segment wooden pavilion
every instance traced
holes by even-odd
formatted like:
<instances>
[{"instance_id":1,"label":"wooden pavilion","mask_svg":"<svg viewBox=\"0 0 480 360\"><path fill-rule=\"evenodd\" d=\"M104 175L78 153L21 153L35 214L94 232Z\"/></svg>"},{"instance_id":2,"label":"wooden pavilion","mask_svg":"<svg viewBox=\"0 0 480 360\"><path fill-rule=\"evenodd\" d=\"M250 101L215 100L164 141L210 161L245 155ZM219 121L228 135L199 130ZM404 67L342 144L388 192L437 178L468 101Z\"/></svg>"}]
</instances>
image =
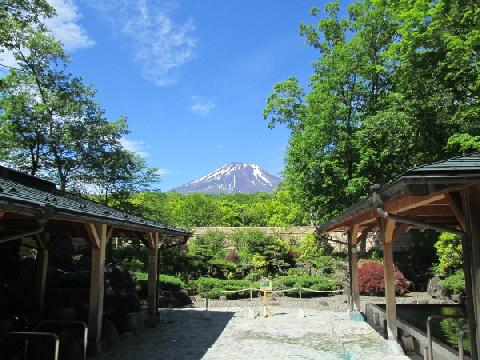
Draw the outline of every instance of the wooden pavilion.
<instances>
[{"instance_id":1,"label":"wooden pavilion","mask_svg":"<svg viewBox=\"0 0 480 360\"><path fill-rule=\"evenodd\" d=\"M394 283L394 266L392 245L401 233L412 227L435 230L439 232L449 232L462 236L464 270L467 296L467 309L472 351L472 359L480 359L480 173L480 152L469 155L457 157L444 161L420 166L409 170L399 177L383 186L372 186L372 193L365 199L349 208L316 230L320 234L331 232L344 232L348 233L349 245L351 292L351 300L352 308L360 309L360 300L358 280L358 262L356 246L369 232L377 231L381 239L383 247L385 292L388 334L391 338L397 338L396 315L396 303Z\"/></svg>"},{"instance_id":2,"label":"wooden pavilion","mask_svg":"<svg viewBox=\"0 0 480 360\"><path fill-rule=\"evenodd\" d=\"M91 272L88 323L89 333L89 346L93 352L99 350L103 313L105 257L107 244L113 236L139 238L148 248L148 312L150 323L154 325L157 319L157 284L158 254L159 248L183 244L188 240L191 233L107 207L93 201L68 193L59 191L53 183L0 166L0 243L28 238L35 239L37 246L37 264L35 302L38 311L42 312L45 306L45 294L47 274L49 245L58 240L60 234L66 233L84 238L91 246Z\"/></svg>"}]
</instances>

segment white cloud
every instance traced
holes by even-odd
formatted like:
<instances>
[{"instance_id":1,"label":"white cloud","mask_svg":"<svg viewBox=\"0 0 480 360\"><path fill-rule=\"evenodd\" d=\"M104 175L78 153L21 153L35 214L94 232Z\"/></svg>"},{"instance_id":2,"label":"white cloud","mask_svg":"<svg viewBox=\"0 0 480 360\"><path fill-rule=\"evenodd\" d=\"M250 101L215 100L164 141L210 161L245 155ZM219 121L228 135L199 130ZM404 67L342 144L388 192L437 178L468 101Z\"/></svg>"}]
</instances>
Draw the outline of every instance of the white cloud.
<instances>
[{"instance_id":1,"label":"white cloud","mask_svg":"<svg viewBox=\"0 0 480 360\"><path fill-rule=\"evenodd\" d=\"M207 98L200 96L192 96L191 99L192 103L190 107L190 111L194 114L201 116L205 116L209 114L216 106L216 104L211 100Z\"/></svg>"},{"instance_id":2,"label":"white cloud","mask_svg":"<svg viewBox=\"0 0 480 360\"><path fill-rule=\"evenodd\" d=\"M90 3L97 9L103 12L112 23L114 30L133 40L134 58L141 64L143 77L159 86L166 86L177 82L181 66L190 61L195 55L197 40L194 35L195 27L191 19L182 24L175 23L169 16L165 9L148 0L123 0L107 3L97 0L91 0Z\"/></svg>"},{"instance_id":3,"label":"white cloud","mask_svg":"<svg viewBox=\"0 0 480 360\"><path fill-rule=\"evenodd\" d=\"M49 0L50 5L55 8L57 14L53 17L48 19L44 19L45 24L54 38L62 42L66 51L74 51L83 48L87 48L93 46L95 43L88 35L85 29L81 25L77 24L81 17L79 10L72 0ZM6 68L10 67L14 68L17 67L17 62L13 55L13 53L9 51L2 51L0 54L0 64ZM5 75L6 73L5 68L0 71L0 76Z\"/></svg>"},{"instance_id":4,"label":"white cloud","mask_svg":"<svg viewBox=\"0 0 480 360\"><path fill-rule=\"evenodd\" d=\"M162 168L158 168L156 172L157 175L162 176L173 174L177 174L178 172L171 170Z\"/></svg>"},{"instance_id":5,"label":"white cloud","mask_svg":"<svg viewBox=\"0 0 480 360\"><path fill-rule=\"evenodd\" d=\"M45 20L45 24L55 38L61 41L67 51L73 51L82 48L87 48L93 46L95 43L88 35L85 29L77 23L82 18L78 8L72 0L49 0L49 2L56 11L56 16Z\"/></svg>"},{"instance_id":6,"label":"white cloud","mask_svg":"<svg viewBox=\"0 0 480 360\"><path fill-rule=\"evenodd\" d=\"M143 141L139 140L130 140L126 138L121 138L120 142L125 149L131 152L137 153L138 154L144 158L148 157L151 154L145 149L148 149L148 147Z\"/></svg>"}]
</instances>

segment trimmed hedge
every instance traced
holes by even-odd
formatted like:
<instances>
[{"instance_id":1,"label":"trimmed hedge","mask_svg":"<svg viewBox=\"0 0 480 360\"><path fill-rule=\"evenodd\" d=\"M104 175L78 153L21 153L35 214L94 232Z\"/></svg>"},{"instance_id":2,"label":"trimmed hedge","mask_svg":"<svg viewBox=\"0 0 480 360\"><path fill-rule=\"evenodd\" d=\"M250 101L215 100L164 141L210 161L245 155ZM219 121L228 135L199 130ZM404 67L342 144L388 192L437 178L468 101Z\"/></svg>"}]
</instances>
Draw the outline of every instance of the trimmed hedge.
<instances>
[{"instance_id":1,"label":"trimmed hedge","mask_svg":"<svg viewBox=\"0 0 480 360\"><path fill-rule=\"evenodd\" d=\"M253 287L253 283L247 280L223 280L214 278L206 277L202 277L195 281L195 288L197 294L203 297L207 297L211 299L218 298L223 295L230 299L234 299L243 298L249 297L250 292L248 290L236 293L223 293L224 290L230 291L234 291L243 289Z\"/></svg>"},{"instance_id":2,"label":"trimmed hedge","mask_svg":"<svg viewBox=\"0 0 480 360\"><path fill-rule=\"evenodd\" d=\"M175 291L186 288L185 283L181 279L174 276L163 274L159 274L159 285L160 289L165 290L171 290ZM144 282L148 280L148 273L140 272L135 272L134 274L138 282Z\"/></svg>"},{"instance_id":3,"label":"trimmed hedge","mask_svg":"<svg viewBox=\"0 0 480 360\"><path fill-rule=\"evenodd\" d=\"M282 276L275 278L273 284L275 289L281 290L285 290L291 288L302 288L309 289L317 291L332 291L339 290L341 286L341 282L324 276L295 275L289 275L287 276ZM293 290L286 293L286 295L292 295L296 296L299 294L299 290ZM309 293L305 291L302 291L302 295L312 296L319 295L314 293Z\"/></svg>"},{"instance_id":4,"label":"trimmed hedge","mask_svg":"<svg viewBox=\"0 0 480 360\"><path fill-rule=\"evenodd\" d=\"M233 293L225 293L224 290L231 291L239 290L247 288L259 288L258 282L252 282L248 280L224 280L206 277L202 277L195 281L195 287L197 294L203 297L218 298L223 295L230 299L249 298L249 290ZM290 275L276 278L273 282L273 286L275 290L284 290L292 288L305 288L320 291L331 291L338 290L342 286L340 282L324 276L306 276ZM287 295L298 296L299 290L293 290L286 293ZM306 291L302 292L308 296ZM312 297L316 293L311 293ZM257 294L258 290L253 292Z\"/></svg>"}]
</instances>

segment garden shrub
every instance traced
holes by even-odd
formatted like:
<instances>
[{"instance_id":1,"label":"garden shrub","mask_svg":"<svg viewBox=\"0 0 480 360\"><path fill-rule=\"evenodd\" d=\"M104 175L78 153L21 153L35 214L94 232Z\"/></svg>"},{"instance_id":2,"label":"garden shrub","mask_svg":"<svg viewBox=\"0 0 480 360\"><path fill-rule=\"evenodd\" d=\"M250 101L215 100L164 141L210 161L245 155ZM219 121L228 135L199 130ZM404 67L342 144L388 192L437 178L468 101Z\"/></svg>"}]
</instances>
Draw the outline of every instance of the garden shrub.
<instances>
[{"instance_id":1,"label":"garden shrub","mask_svg":"<svg viewBox=\"0 0 480 360\"><path fill-rule=\"evenodd\" d=\"M319 291L331 291L338 290L341 284L339 281L323 276L294 275L287 276L281 276L274 279L274 288L280 290L284 290L292 288L301 288L314 290ZM297 295L299 292L299 290L293 290L286 293L288 295ZM309 292L303 291L304 294L308 294ZM315 295L315 293L311 293L310 295Z\"/></svg>"},{"instance_id":2,"label":"garden shrub","mask_svg":"<svg viewBox=\"0 0 480 360\"><path fill-rule=\"evenodd\" d=\"M463 270L457 270L456 272L442 280L442 284L454 294L456 295L461 294L465 292L465 283L464 274Z\"/></svg>"},{"instance_id":3,"label":"garden shrub","mask_svg":"<svg viewBox=\"0 0 480 360\"><path fill-rule=\"evenodd\" d=\"M249 290L237 293L223 293L224 290L231 291L239 290L252 287L257 287L247 280L224 280L208 277L202 277L195 281L197 294L203 297L207 297L212 299L217 298L223 295L230 299L234 299L243 298L249 297Z\"/></svg>"},{"instance_id":4,"label":"garden shrub","mask_svg":"<svg viewBox=\"0 0 480 360\"><path fill-rule=\"evenodd\" d=\"M457 270L462 268L462 249L461 238L458 236L450 233L444 232L439 236L438 240L435 244L435 246L439 260L439 262L436 267L436 271L438 275L442 276L446 276L452 274Z\"/></svg>"},{"instance_id":5,"label":"garden shrub","mask_svg":"<svg viewBox=\"0 0 480 360\"><path fill-rule=\"evenodd\" d=\"M163 274L159 274L159 289L166 290L177 291L181 289L185 289L186 287L185 283L179 278L174 276ZM144 284L145 286L148 279L148 273L142 272L135 272L134 274L137 281L142 283L142 287Z\"/></svg>"},{"instance_id":6,"label":"garden shrub","mask_svg":"<svg viewBox=\"0 0 480 360\"><path fill-rule=\"evenodd\" d=\"M384 264L373 261L367 261L361 265L358 270L358 277L360 293L366 295L384 295L385 291L384 284ZM395 286L395 293L398 295L403 295L409 291L410 283L400 271L395 266L394 270Z\"/></svg>"}]
</instances>

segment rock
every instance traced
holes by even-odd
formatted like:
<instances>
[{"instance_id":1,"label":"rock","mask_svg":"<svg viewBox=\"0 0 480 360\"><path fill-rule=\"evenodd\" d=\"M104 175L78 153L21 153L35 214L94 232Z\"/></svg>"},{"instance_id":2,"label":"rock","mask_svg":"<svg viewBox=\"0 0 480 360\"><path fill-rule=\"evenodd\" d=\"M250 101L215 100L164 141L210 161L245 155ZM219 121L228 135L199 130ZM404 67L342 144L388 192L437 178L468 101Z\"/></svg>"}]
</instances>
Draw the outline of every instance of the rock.
<instances>
[{"instance_id":1,"label":"rock","mask_svg":"<svg viewBox=\"0 0 480 360\"><path fill-rule=\"evenodd\" d=\"M450 291L442 284L441 279L437 276L436 276L431 279L430 280L427 287L427 293L434 298L438 298L442 299L451 297L450 296Z\"/></svg>"},{"instance_id":2,"label":"rock","mask_svg":"<svg viewBox=\"0 0 480 360\"><path fill-rule=\"evenodd\" d=\"M102 328L102 332L101 337L104 341L107 347L111 347L119 341L120 337L119 333L116 327L113 322L107 319L103 319Z\"/></svg>"},{"instance_id":3,"label":"rock","mask_svg":"<svg viewBox=\"0 0 480 360\"><path fill-rule=\"evenodd\" d=\"M227 299L228 301L227 296L223 295L219 297L219 300L222 301L227 301Z\"/></svg>"}]
</instances>

